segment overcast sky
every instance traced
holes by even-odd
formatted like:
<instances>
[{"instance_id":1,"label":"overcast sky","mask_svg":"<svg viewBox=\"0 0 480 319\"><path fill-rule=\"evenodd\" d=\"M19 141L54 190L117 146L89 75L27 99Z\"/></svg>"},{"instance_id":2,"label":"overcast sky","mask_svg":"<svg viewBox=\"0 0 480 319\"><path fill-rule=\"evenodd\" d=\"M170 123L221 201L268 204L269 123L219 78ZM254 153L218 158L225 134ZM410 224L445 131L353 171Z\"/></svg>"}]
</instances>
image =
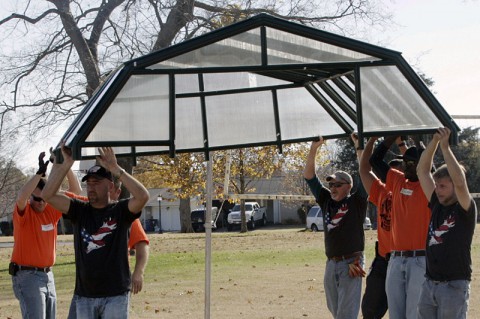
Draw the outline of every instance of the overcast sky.
<instances>
[{"instance_id":1,"label":"overcast sky","mask_svg":"<svg viewBox=\"0 0 480 319\"><path fill-rule=\"evenodd\" d=\"M413 66L417 67L436 82L432 90L444 108L452 115L480 115L479 107L480 81L478 74L480 70L480 1L476 0L397 0L393 5L395 19L400 26L395 30L379 35L379 39L386 39L389 44L385 44L388 48L402 52L402 56Z\"/></svg>"}]
</instances>

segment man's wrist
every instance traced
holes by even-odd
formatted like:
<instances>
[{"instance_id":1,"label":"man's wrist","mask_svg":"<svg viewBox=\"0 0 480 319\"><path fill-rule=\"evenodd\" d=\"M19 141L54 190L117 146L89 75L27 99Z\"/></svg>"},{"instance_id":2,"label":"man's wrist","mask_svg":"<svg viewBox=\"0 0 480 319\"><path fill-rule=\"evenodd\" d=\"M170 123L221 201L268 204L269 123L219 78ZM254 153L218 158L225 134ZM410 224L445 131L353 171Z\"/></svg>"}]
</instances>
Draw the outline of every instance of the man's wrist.
<instances>
[{"instance_id":1,"label":"man's wrist","mask_svg":"<svg viewBox=\"0 0 480 319\"><path fill-rule=\"evenodd\" d=\"M116 179L120 179L121 177L125 172L126 171L122 168L121 168L116 172L118 173L112 173L112 174Z\"/></svg>"}]
</instances>

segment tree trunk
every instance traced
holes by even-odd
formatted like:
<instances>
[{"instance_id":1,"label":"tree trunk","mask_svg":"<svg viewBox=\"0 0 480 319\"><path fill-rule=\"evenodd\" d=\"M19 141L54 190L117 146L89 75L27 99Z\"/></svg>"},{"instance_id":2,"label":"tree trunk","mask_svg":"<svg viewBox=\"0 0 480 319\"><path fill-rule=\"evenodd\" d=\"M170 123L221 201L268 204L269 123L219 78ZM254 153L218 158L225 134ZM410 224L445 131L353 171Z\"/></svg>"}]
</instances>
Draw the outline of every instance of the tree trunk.
<instances>
[{"instance_id":1,"label":"tree trunk","mask_svg":"<svg viewBox=\"0 0 480 319\"><path fill-rule=\"evenodd\" d=\"M243 233L249 232L248 231L247 222L246 218L245 209L245 200L243 199L242 198L240 202L241 218L241 228L240 232Z\"/></svg>"},{"instance_id":2,"label":"tree trunk","mask_svg":"<svg viewBox=\"0 0 480 319\"><path fill-rule=\"evenodd\" d=\"M181 198L180 200L180 204L179 208L180 212L181 232L184 233L192 233L193 231L191 219L191 217L190 198Z\"/></svg>"}]
</instances>

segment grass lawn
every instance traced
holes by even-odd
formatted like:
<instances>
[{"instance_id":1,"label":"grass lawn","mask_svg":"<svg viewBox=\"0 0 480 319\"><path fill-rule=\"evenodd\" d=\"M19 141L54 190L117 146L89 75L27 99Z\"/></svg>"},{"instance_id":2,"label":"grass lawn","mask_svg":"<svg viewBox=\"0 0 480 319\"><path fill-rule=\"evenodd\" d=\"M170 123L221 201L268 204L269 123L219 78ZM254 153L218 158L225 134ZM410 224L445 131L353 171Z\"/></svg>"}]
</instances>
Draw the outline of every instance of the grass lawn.
<instances>
[{"instance_id":1,"label":"grass lawn","mask_svg":"<svg viewBox=\"0 0 480 319\"><path fill-rule=\"evenodd\" d=\"M314 233L293 227L279 228L268 227L242 234L235 232L215 232L212 237L212 269L210 318L239 318L258 319L301 318L331 318L326 306L323 288L323 276L325 264L323 233ZM131 297L130 318L204 318L205 286L205 234L182 234L166 233L164 234L150 234L150 258L146 271L143 291ZM75 267L74 263L73 246L69 243L57 245L57 262L54 268L58 302L57 318L66 318L73 291ZM0 248L0 318L21 318L18 303L13 294L8 268L11 248ZM476 267L479 263L480 255L480 236L475 235L472 251L474 273L472 281L469 317L480 318L479 299L480 301L479 272ZM366 245L367 267L371 262L374 252L375 231L366 231ZM59 242L69 242L72 236L59 236ZM0 237L0 241L12 241L11 237ZM132 269L134 261L132 257Z\"/></svg>"}]
</instances>

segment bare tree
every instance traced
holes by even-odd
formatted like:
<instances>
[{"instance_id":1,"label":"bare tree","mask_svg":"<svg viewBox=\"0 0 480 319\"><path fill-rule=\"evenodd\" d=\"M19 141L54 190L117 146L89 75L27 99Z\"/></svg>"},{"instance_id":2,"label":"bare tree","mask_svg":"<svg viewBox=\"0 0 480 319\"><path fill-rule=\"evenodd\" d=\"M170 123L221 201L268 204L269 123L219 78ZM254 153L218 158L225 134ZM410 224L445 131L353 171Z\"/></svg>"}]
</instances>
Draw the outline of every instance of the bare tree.
<instances>
[{"instance_id":1,"label":"bare tree","mask_svg":"<svg viewBox=\"0 0 480 319\"><path fill-rule=\"evenodd\" d=\"M0 92L3 98L0 102L0 139L13 131L25 132L30 135L46 130L77 115L104 77L121 62L171 45L262 12L308 25L348 35L362 33L362 29L383 28L392 19L379 2L372 0L311 1L303 0L280 1L268 0L242 0L233 5L226 0L195 1L191 0L101 0L29 0L17 4L15 9L8 9L7 3L2 3L9 14L0 19L0 60L2 67L0 82ZM16 113L16 118L9 118L12 113Z\"/></svg>"},{"instance_id":2,"label":"bare tree","mask_svg":"<svg viewBox=\"0 0 480 319\"><path fill-rule=\"evenodd\" d=\"M15 154L8 153L7 157L0 157L0 220L13 214L14 207L18 193L21 188L27 180L27 176L24 175L21 170L16 167L15 160Z\"/></svg>"},{"instance_id":3,"label":"bare tree","mask_svg":"<svg viewBox=\"0 0 480 319\"><path fill-rule=\"evenodd\" d=\"M107 74L122 62L191 38L260 13L266 13L296 22L347 35L362 33L361 28L382 28L387 25L391 18L380 2L373 0L341 0L333 2L326 0L294 0L286 1L264 0L240 0L234 6L227 0L80 0L26 0L10 11L2 1L2 5L10 14L0 19L0 61L2 68L0 79L0 93L3 98L0 102L0 143L11 133L20 132L32 137L39 132L44 132L77 115ZM182 231L188 231L189 205L182 205ZM129 168L128 162L124 167Z\"/></svg>"}]
</instances>

